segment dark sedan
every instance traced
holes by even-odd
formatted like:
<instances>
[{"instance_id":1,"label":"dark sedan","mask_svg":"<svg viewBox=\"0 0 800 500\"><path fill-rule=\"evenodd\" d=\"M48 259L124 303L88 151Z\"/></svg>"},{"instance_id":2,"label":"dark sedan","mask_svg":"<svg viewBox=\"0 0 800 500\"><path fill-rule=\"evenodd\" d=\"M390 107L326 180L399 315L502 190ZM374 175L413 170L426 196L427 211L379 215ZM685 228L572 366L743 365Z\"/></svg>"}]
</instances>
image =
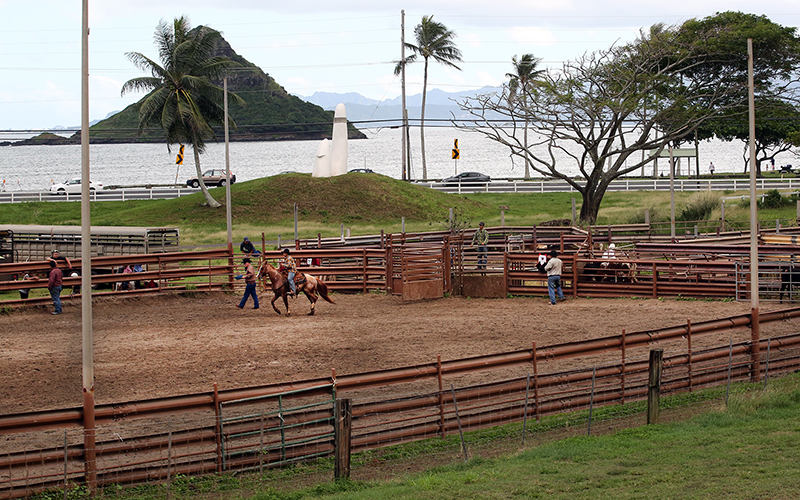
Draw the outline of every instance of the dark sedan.
<instances>
[{"instance_id":1,"label":"dark sedan","mask_svg":"<svg viewBox=\"0 0 800 500\"><path fill-rule=\"evenodd\" d=\"M470 184L485 184L491 182L490 176L476 172L463 172L463 173L443 179L442 183L447 185Z\"/></svg>"}]
</instances>

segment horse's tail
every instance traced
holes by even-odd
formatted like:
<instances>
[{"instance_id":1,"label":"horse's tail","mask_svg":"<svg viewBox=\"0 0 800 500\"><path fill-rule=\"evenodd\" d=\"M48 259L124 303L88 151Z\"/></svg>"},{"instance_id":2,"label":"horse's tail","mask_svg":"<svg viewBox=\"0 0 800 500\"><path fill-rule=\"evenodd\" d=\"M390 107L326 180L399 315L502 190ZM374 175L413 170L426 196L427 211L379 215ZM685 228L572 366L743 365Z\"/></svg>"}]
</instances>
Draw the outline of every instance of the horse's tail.
<instances>
[{"instance_id":1,"label":"horse's tail","mask_svg":"<svg viewBox=\"0 0 800 500\"><path fill-rule=\"evenodd\" d=\"M318 279L317 282L317 289L319 293L320 296L328 302L331 303L336 303L331 299L329 298L327 285L325 283Z\"/></svg>"}]
</instances>

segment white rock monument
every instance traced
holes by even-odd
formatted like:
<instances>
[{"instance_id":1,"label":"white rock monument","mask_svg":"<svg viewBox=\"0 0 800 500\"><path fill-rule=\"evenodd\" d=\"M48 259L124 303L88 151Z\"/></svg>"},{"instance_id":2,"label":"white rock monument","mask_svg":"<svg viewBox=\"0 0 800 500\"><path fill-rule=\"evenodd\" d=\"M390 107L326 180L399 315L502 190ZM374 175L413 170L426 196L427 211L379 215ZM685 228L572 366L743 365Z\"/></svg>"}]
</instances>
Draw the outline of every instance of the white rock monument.
<instances>
[{"instance_id":1,"label":"white rock monument","mask_svg":"<svg viewBox=\"0 0 800 500\"><path fill-rule=\"evenodd\" d=\"M318 147L315 158L312 173L312 177L331 177L330 154L330 146L327 138L322 140Z\"/></svg>"},{"instance_id":2,"label":"white rock monument","mask_svg":"<svg viewBox=\"0 0 800 500\"><path fill-rule=\"evenodd\" d=\"M328 149L328 140L324 139L320 144L317 151L312 173L312 177L328 177L342 175L347 173L348 137L347 122L345 105L341 103L336 106L335 111L331 145Z\"/></svg>"}]
</instances>

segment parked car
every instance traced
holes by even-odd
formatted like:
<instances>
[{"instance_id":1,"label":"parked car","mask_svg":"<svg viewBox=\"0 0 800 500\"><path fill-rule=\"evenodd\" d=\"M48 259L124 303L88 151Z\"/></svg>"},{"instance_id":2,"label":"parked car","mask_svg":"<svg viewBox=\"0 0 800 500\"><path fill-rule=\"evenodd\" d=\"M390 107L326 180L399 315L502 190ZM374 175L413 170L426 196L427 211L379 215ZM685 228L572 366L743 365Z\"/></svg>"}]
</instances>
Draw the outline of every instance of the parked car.
<instances>
[{"instance_id":1,"label":"parked car","mask_svg":"<svg viewBox=\"0 0 800 500\"><path fill-rule=\"evenodd\" d=\"M482 184L489 183L491 180L489 176L478 172L463 172L460 174L449 177L442 180L442 183L447 185L460 184Z\"/></svg>"},{"instance_id":2,"label":"parked car","mask_svg":"<svg viewBox=\"0 0 800 500\"><path fill-rule=\"evenodd\" d=\"M70 194L81 194L81 177L66 180L62 183L51 185L49 191L53 194L61 195ZM98 190L102 190L102 184L90 181L90 185L89 188L90 192L94 192Z\"/></svg>"},{"instance_id":3,"label":"parked car","mask_svg":"<svg viewBox=\"0 0 800 500\"><path fill-rule=\"evenodd\" d=\"M206 170L202 175L203 181L207 185L225 186L227 179L226 171L221 169ZM193 177L186 181L186 185L193 188L199 187L199 181L197 177ZM231 184L234 184L236 180L236 176L231 172Z\"/></svg>"},{"instance_id":4,"label":"parked car","mask_svg":"<svg viewBox=\"0 0 800 500\"><path fill-rule=\"evenodd\" d=\"M367 168L357 168L355 169L349 170L349 173L373 173L375 172L371 169Z\"/></svg>"}]
</instances>

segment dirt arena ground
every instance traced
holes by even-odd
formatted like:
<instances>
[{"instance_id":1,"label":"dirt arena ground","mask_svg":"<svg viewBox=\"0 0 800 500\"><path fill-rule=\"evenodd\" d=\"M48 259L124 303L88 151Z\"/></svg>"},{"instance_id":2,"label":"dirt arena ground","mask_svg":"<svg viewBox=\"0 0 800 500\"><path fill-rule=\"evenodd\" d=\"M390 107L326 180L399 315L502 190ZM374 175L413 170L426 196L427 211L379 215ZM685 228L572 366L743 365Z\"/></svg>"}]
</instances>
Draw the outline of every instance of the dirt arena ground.
<instances>
[{"instance_id":1,"label":"dirt arena ground","mask_svg":"<svg viewBox=\"0 0 800 500\"><path fill-rule=\"evenodd\" d=\"M160 297L97 299L94 304L95 396L99 404L211 391L215 381L221 390L329 376L333 367L339 375L434 362L438 353L444 360L530 348L534 340L538 347L590 338L658 328L749 313L749 302L601 299L571 299L550 308L545 298L485 299L453 298L404 304L400 298L378 293L362 295L333 295L336 305L319 301L316 316L308 317L308 301L303 297L293 300L293 317L277 316L263 297L260 310L234 308L241 295L219 293ZM23 309L0 317L0 415L81 405L81 319L80 302L66 304L62 316L51 316L52 307ZM739 329L713 337L705 336L694 341L694 346L727 344L730 337L736 342L750 338L748 329ZM785 321L762 328L762 336L786 334L796 326ZM762 311L779 308L778 304L763 304ZM575 359L575 366L586 366L586 360Z\"/></svg>"}]
</instances>

